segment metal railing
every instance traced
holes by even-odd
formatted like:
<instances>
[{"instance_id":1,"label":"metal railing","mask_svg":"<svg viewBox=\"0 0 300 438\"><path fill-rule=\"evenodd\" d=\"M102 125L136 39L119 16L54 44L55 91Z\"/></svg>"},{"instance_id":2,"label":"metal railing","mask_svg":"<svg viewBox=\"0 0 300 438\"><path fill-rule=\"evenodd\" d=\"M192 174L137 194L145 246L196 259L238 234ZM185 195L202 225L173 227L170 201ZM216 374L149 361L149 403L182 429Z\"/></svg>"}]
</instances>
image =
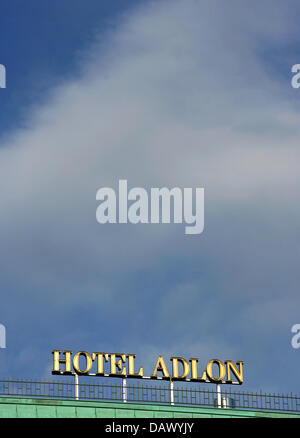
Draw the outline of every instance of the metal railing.
<instances>
[{"instance_id":1,"label":"metal railing","mask_svg":"<svg viewBox=\"0 0 300 438\"><path fill-rule=\"evenodd\" d=\"M0 381L0 396L68 399L98 401L132 402L139 403L164 404L179 406L187 406L210 407L238 409L275 411L300 412L300 397L292 394L287 395L279 394L268 394L261 391L255 393L242 391L238 392L225 389L206 389L178 387L178 382L167 385L156 384L160 382L149 382L149 384L128 384L128 379L120 379L120 384L92 383L78 383L62 381L43 381L6 379Z\"/></svg>"}]
</instances>

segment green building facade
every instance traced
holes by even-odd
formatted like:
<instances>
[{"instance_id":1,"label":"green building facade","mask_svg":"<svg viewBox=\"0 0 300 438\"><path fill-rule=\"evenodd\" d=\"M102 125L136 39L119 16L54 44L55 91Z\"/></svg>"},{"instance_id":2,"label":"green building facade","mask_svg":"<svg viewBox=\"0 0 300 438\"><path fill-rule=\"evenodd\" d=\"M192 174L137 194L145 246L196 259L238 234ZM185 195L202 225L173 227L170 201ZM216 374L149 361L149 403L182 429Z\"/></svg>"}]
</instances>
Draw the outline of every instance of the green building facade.
<instances>
[{"instance_id":1,"label":"green building facade","mask_svg":"<svg viewBox=\"0 0 300 438\"><path fill-rule=\"evenodd\" d=\"M0 418L168 418L172 419L177 418L244 418L267 417L276 418L280 417L293 418L300 418L300 413L281 412L257 410L219 408L207 407L175 406L152 404L113 402L84 401L78 400L65 400L46 398L8 397L0 397Z\"/></svg>"}]
</instances>

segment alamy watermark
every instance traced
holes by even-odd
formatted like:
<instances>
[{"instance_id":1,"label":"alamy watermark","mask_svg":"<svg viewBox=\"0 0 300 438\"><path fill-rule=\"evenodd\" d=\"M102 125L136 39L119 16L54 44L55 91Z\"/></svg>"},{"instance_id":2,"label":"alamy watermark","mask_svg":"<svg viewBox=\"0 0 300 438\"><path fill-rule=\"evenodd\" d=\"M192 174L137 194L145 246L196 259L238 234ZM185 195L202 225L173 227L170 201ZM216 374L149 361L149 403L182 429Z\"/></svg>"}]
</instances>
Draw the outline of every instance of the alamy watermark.
<instances>
[{"instance_id":1,"label":"alamy watermark","mask_svg":"<svg viewBox=\"0 0 300 438\"><path fill-rule=\"evenodd\" d=\"M145 224L156 224L161 223L166 224L170 224L173 219L174 224L185 223L185 234L199 234L203 232L204 226L204 188L185 188L182 190L177 187L171 189L165 188L151 188L149 195L146 189L138 187L133 188L128 191L127 180L120 180L119 183L118 197L114 189L106 187L99 189L96 194L96 199L101 202L96 211L96 219L101 224L111 223L112 224L118 223L122 224L129 223L136 224L140 223ZM193 202L193 189L195 192L195 202ZM128 201L132 201L129 206Z\"/></svg>"},{"instance_id":2,"label":"alamy watermark","mask_svg":"<svg viewBox=\"0 0 300 438\"><path fill-rule=\"evenodd\" d=\"M0 324L0 348L6 348L6 329L4 325L2 324Z\"/></svg>"},{"instance_id":3,"label":"alamy watermark","mask_svg":"<svg viewBox=\"0 0 300 438\"><path fill-rule=\"evenodd\" d=\"M296 349L300 347L300 324L294 324L291 329L291 332L295 334L294 335L291 340L291 344L294 349Z\"/></svg>"},{"instance_id":4,"label":"alamy watermark","mask_svg":"<svg viewBox=\"0 0 300 438\"><path fill-rule=\"evenodd\" d=\"M294 64L291 69L291 72L296 74L292 77L291 82L292 87L297 89L298 88L300 87L300 64Z\"/></svg>"},{"instance_id":5,"label":"alamy watermark","mask_svg":"<svg viewBox=\"0 0 300 438\"><path fill-rule=\"evenodd\" d=\"M6 88L6 67L2 64L0 64L0 88Z\"/></svg>"}]
</instances>

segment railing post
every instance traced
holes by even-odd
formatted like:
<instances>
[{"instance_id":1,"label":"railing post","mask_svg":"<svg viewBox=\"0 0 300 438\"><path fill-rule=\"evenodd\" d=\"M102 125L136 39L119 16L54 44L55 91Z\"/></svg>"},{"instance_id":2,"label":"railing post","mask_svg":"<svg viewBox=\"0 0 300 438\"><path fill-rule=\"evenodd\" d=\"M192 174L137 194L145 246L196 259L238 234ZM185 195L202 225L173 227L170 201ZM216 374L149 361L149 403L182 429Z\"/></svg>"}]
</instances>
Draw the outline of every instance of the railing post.
<instances>
[{"instance_id":1,"label":"railing post","mask_svg":"<svg viewBox=\"0 0 300 438\"><path fill-rule=\"evenodd\" d=\"M122 378L122 398L124 403L128 402L127 401L127 382L126 378Z\"/></svg>"},{"instance_id":2,"label":"railing post","mask_svg":"<svg viewBox=\"0 0 300 438\"><path fill-rule=\"evenodd\" d=\"M74 378L75 376L75 399L78 400L79 398L79 379L78 374L75 373Z\"/></svg>"},{"instance_id":3,"label":"railing post","mask_svg":"<svg viewBox=\"0 0 300 438\"><path fill-rule=\"evenodd\" d=\"M222 404L221 391L221 385L219 384L216 385L217 389L217 406L218 408L222 408Z\"/></svg>"},{"instance_id":4,"label":"railing post","mask_svg":"<svg viewBox=\"0 0 300 438\"><path fill-rule=\"evenodd\" d=\"M174 383L171 379L170 381L170 404L173 405L174 405Z\"/></svg>"}]
</instances>

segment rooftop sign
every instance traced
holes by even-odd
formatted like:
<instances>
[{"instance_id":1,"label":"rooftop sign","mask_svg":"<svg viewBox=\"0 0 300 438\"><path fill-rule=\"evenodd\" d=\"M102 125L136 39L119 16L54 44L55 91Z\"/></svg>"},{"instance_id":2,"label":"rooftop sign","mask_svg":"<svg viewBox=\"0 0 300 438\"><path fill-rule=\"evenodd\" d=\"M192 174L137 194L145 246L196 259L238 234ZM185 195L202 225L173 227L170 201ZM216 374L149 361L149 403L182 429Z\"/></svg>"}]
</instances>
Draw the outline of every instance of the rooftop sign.
<instances>
[{"instance_id":1,"label":"rooftop sign","mask_svg":"<svg viewBox=\"0 0 300 438\"><path fill-rule=\"evenodd\" d=\"M152 374L148 377L144 375L143 367L135 368L135 354L94 352L90 353L84 351L80 351L74 354L69 350L53 350L53 367L52 374L67 375L85 375L110 377L133 378L163 379L173 381L178 380L185 381L211 383L243 384L243 361L234 362L230 360L222 361L218 359L213 359L208 362L205 367L201 367L198 358L191 358L187 360L182 357L170 357L171 364L168 368L163 356L159 356L154 366Z\"/></svg>"}]
</instances>

